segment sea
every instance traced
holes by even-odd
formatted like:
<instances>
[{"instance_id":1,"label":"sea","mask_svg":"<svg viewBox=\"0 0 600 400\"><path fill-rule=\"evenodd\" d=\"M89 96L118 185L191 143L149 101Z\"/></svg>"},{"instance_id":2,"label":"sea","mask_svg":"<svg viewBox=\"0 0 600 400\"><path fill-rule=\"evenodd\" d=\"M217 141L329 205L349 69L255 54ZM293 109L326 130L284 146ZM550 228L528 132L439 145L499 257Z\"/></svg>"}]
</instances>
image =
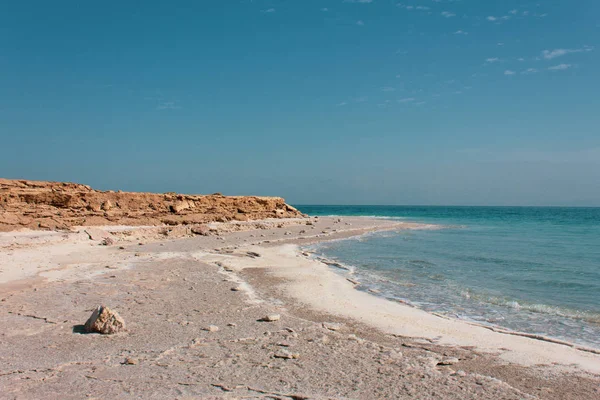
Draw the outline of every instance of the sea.
<instances>
[{"instance_id":1,"label":"sea","mask_svg":"<svg viewBox=\"0 0 600 400\"><path fill-rule=\"evenodd\" d=\"M298 209L312 216L365 216L428 224L426 229L373 233L345 240L330 241L311 246L310 250L317 255L338 263L352 272L361 283L358 290L371 290L388 299L405 302L415 307L460 319L517 331L547 336L589 347L600 348L600 208L530 207L455 207L433 206L334 206L300 205ZM348 270L333 267L344 275Z\"/></svg>"}]
</instances>

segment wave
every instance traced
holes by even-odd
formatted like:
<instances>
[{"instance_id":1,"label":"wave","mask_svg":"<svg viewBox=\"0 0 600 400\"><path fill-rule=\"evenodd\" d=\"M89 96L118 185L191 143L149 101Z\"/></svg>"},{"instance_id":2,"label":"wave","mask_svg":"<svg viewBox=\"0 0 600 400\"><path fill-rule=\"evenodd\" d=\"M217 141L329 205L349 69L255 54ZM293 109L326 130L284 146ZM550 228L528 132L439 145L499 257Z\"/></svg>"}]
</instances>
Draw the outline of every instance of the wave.
<instances>
[{"instance_id":1,"label":"wave","mask_svg":"<svg viewBox=\"0 0 600 400\"><path fill-rule=\"evenodd\" d=\"M504 298L493 296L489 296L474 294L467 290L464 290L460 293L462 297L472 301L477 301L503 307L515 311L523 311L540 314L544 314L584 321L589 323L600 324L600 313L591 312L569 309L569 308L536 303L530 303L513 299Z\"/></svg>"}]
</instances>

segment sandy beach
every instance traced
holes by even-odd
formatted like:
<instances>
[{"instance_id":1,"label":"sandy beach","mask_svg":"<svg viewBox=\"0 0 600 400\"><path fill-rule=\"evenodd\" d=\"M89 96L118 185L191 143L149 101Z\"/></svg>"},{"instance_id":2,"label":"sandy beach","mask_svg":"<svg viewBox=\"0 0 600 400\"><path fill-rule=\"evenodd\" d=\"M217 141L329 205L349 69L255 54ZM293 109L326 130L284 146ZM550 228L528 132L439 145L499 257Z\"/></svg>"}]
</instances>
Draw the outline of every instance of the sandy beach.
<instances>
[{"instance_id":1,"label":"sandy beach","mask_svg":"<svg viewBox=\"0 0 600 400\"><path fill-rule=\"evenodd\" d=\"M0 397L9 399L28 398L323 398L388 398L591 399L600 396L600 354L594 350L501 332L428 313L360 290L360 286L346 270L327 265L301 247L318 241L342 239L380 230L429 229L433 227L379 219L321 217L208 224L210 235L190 235L188 230L159 227L111 227L77 228L69 232L19 231L0 234ZM83 334L81 327L96 306L103 304L117 311L127 323L127 332L111 335Z\"/></svg>"}]
</instances>

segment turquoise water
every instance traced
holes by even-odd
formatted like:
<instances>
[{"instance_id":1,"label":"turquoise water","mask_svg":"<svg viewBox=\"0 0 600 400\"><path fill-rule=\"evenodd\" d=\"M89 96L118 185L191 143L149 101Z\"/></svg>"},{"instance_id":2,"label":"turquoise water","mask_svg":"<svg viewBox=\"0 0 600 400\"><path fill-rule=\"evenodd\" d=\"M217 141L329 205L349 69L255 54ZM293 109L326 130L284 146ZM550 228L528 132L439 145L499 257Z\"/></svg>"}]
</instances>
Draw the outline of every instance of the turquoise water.
<instances>
[{"instance_id":1,"label":"turquoise water","mask_svg":"<svg viewBox=\"0 0 600 400\"><path fill-rule=\"evenodd\" d=\"M417 230L377 233L354 239L324 243L312 248L323 256L351 266L364 284L361 289L378 289L383 296L408 302L420 308L460 318L526 332L540 334L600 348L600 208L473 207L349 206L297 206L301 211L310 215L377 216L438 225L438 229Z\"/></svg>"}]
</instances>

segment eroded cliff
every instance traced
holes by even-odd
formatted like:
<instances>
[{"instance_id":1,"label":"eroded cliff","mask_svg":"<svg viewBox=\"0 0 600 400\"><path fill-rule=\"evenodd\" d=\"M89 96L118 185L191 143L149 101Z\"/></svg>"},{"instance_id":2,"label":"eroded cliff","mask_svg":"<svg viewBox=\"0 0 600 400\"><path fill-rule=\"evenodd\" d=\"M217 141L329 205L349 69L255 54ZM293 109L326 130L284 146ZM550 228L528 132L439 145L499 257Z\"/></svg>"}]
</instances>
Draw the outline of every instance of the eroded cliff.
<instances>
[{"instance_id":1,"label":"eroded cliff","mask_svg":"<svg viewBox=\"0 0 600 400\"><path fill-rule=\"evenodd\" d=\"M303 216L298 210L286 204L283 198L273 197L206 195L188 195L172 193L165 194L104 191L95 190L86 185L70 183L0 179L0 231L9 231L23 228L38 229L67 229L73 226L124 225L140 226L145 225L185 225L221 221L236 220L240 221L270 218L290 218Z\"/></svg>"}]
</instances>

